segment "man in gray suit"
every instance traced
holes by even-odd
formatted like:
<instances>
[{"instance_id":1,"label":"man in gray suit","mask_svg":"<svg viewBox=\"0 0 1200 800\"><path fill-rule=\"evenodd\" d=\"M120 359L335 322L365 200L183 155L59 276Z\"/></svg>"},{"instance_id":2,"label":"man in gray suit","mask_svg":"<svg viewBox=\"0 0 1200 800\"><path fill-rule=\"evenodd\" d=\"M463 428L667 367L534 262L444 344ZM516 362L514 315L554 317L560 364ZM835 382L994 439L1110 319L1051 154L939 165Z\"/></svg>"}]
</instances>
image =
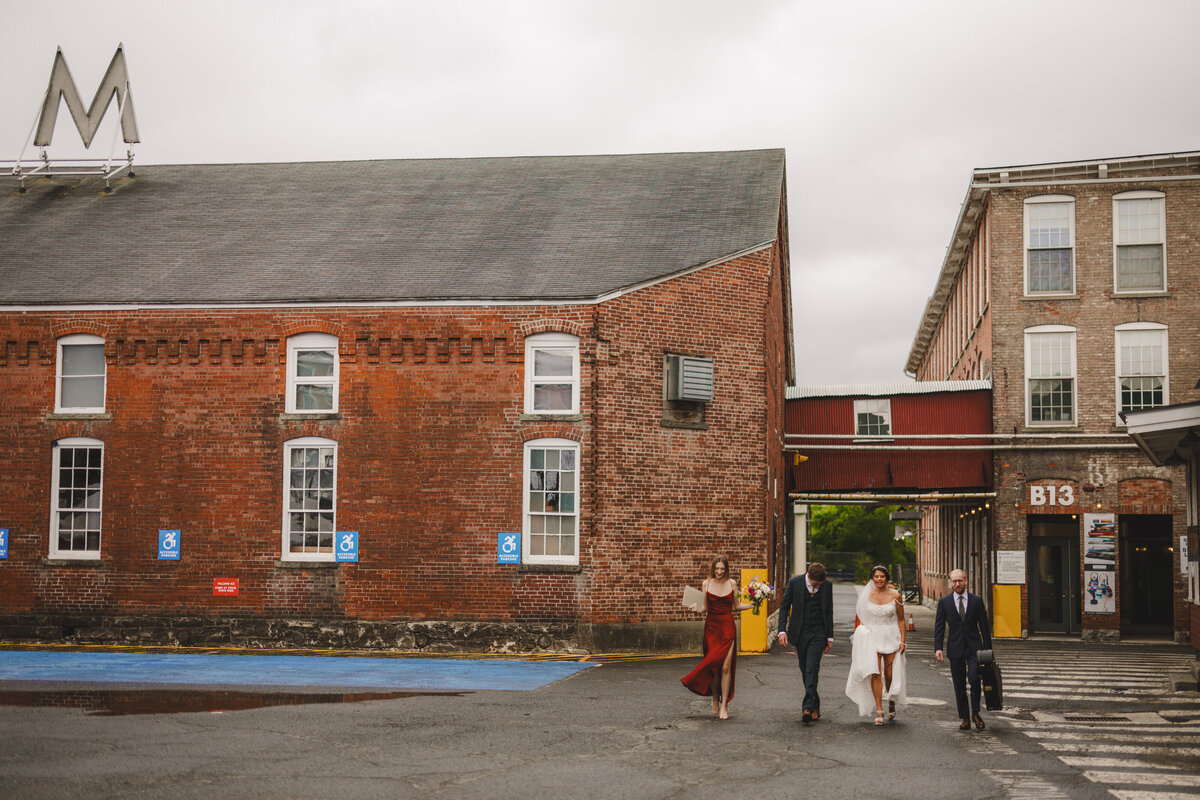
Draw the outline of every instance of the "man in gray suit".
<instances>
[{"instance_id":1,"label":"man in gray suit","mask_svg":"<svg viewBox=\"0 0 1200 800\"><path fill-rule=\"evenodd\" d=\"M833 609L832 586L826 579L826 567L818 562L813 562L806 573L792 578L785 589L779 611L779 642L786 647L791 642L795 644L805 689L802 710L802 723L808 723L820 718L820 698L818 692L818 681L821 659L833 647Z\"/></svg>"}]
</instances>

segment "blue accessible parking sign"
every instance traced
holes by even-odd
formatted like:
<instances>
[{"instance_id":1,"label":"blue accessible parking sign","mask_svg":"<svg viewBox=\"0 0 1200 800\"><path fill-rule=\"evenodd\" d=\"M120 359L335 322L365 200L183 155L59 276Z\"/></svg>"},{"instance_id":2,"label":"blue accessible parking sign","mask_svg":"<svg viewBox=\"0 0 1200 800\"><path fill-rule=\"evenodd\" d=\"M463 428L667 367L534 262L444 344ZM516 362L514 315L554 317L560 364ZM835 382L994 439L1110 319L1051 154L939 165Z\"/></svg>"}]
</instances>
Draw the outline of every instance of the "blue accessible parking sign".
<instances>
[{"instance_id":1,"label":"blue accessible parking sign","mask_svg":"<svg viewBox=\"0 0 1200 800\"><path fill-rule=\"evenodd\" d=\"M181 548L181 531L178 529L159 529L159 560L179 560Z\"/></svg>"},{"instance_id":2,"label":"blue accessible parking sign","mask_svg":"<svg viewBox=\"0 0 1200 800\"><path fill-rule=\"evenodd\" d=\"M520 551L521 533L498 533L497 558L497 563L502 564L520 564L521 553Z\"/></svg>"},{"instance_id":3,"label":"blue accessible parking sign","mask_svg":"<svg viewBox=\"0 0 1200 800\"><path fill-rule=\"evenodd\" d=\"M8 555L8 547L9 533L8 529L0 528L0 559L7 559Z\"/></svg>"},{"instance_id":4,"label":"blue accessible parking sign","mask_svg":"<svg viewBox=\"0 0 1200 800\"><path fill-rule=\"evenodd\" d=\"M344 531L335 532L335 562L358 562L358 532Z\"/></svg>"}]
</instances>

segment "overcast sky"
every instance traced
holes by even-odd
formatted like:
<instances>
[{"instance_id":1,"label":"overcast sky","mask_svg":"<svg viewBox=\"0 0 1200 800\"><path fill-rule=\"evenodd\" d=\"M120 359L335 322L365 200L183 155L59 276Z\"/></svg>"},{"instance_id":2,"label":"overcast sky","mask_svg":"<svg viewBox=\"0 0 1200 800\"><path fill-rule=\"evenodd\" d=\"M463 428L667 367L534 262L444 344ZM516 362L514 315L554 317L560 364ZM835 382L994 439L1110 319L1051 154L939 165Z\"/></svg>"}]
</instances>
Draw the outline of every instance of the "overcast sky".
<instances>
[{"instance_id":1,"label":"overcast sky","mask_svg":"<svg viewBox=\"0 0 1200 800\"><path fill-rule=\"evenodd\" d=\"M1047 0L876 2L785 0L507 0L366 2L362 0L73 2L0 0L0 160L16 160L37 116L56 48L61 46L84 101L89 102L118 43L124 42L142 142L134 151L140 164L665 152L786 147L797 382L803 385L902 381L907 356L974 168L1199 149L1200 1ZM63 108L51 156L83 155L82 146ZM116 114L110 111L87 156L107 156L113 145Z\"/></svg>"}]
</instances>

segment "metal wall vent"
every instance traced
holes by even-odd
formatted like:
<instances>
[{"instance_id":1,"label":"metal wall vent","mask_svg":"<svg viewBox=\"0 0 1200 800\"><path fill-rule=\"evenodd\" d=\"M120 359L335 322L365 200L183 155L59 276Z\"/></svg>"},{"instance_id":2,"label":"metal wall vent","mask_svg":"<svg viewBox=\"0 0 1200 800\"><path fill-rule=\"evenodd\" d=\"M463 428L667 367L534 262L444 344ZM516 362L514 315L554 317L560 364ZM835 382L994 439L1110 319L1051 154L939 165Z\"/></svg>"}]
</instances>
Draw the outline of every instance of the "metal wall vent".
<instances>
[{"instance_id":1,"label":"metal wall vent","mask_svg":"<svg viewBox=\"0 0 1200 800\"><path fill-rule=\"evenodd\" d=\"M677 400L709 402L713 399L714 363L711 359L672 355L667 358L667 400Z\"/></svg>"}]
</instances>

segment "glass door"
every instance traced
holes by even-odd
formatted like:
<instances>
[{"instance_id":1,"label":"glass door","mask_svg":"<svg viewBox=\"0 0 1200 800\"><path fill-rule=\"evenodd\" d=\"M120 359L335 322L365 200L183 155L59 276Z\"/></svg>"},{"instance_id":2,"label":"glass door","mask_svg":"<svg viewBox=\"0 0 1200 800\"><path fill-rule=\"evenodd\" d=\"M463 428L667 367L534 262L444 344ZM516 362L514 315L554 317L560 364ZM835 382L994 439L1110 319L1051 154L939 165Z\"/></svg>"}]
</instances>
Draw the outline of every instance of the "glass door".
<instances>
[{"instance_id":1,"label":"glass door","mask_svg":"<svg viewBox=\"0 0 1200 800\"><path fill-rule=\"evenodd\" d=\"M1075 634L1081 631L1079 596L1079 538L1077 521L1068 517L1064 520L1046 519L1031 523L1031 534L1028 539L1028 558L1029 624L1031 633Z\"/></svg>"}]
</instances>

